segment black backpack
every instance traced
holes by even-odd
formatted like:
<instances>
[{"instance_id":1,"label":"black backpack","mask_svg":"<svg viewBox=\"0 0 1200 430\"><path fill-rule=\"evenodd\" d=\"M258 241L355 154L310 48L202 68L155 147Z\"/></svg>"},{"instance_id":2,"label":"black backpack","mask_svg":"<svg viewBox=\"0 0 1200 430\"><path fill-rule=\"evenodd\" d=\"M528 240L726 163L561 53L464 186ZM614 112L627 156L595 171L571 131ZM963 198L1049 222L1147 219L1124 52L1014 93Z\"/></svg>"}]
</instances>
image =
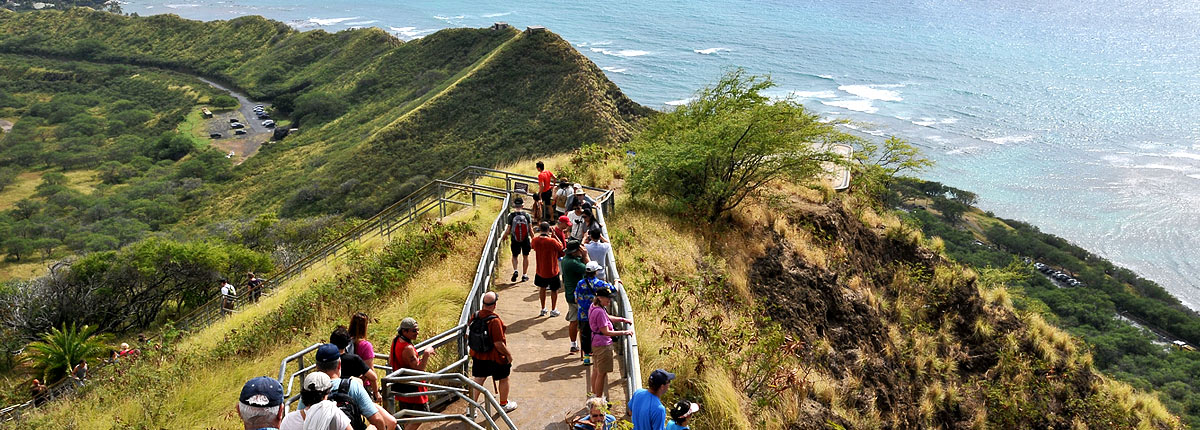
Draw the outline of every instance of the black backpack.
<instances>
[{"instance_id":1,"label":"black backpack","mask_svg":"<svg viewBox=\"0 0 1200 430\"><path fill-rule=\"evenodd\" d=\"M328 400L335 402L337 406L350 420L351 426L353 430L364 430L368 427L364 421L360 408L349 393L352 383L352 379L348 378L342 378L338 388L330 393Z\"/></svg>"},{"instance_id":2,"label":"black backpack","mask_svg":"<svg viewBox=\"0 0 1200 430\"><path fill-rule=\"evenodd\" d=\"M483 318L479 318L477 313L469 326L468 336L468 345L470 349L480 353L486 353L491 351L495 347L488 328L490 320L498 318L495 314Z\"/></svg>"}]
</instances>

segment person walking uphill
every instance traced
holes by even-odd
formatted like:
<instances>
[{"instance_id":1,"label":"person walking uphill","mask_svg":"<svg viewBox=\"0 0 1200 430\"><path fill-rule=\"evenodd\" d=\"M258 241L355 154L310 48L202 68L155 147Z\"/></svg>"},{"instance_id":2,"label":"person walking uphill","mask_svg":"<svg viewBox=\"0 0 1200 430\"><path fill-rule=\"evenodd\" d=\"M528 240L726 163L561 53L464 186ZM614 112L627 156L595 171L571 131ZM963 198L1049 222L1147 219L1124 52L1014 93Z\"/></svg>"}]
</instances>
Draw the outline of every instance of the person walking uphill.
<instances>
[{"instance_id":1,"label":"person walking uphill","mask_svg":"<svg viewBox=\"0 0 1200 430\"><path fill-rule=\"evenodd\" d=\"M510 248L512 255L512 262L513 272L510 282L517 282L518 275L517 266L518 255L524 257L521 272L521 282L528 281L529 254L531 250L532 218L524 209L524 200L519 197L514 200L514 205L506 220L506 228L502 238L511 240Z\"/></svg>"},{"instance_id":2,"label":"person walking uphill","mask_svg":"<svg viewBox=\"0 0 1200 430\"><path fill-rule=\"evenodd\" d=\"M414 318L408 317L402 320L397 331L397 336L393 339L389 359L389 365L394 369L411 369L421 371L426 371L430 356L434 354L435 348L431 346L424 349L418 353L414 343L418 340L419 330L417 322ZM429 412L428 396L422 395L413 397L396 395L395 400L397 404L397 409ZM402 383L392 384L392 391L396 393L423 393L429 390L424 386ZM421 427L422 422L406 424L404 430L415 430Z\"/></svg>"},{"instance_id":3,"label":"person walking uphill","mask_svg":"<svg viewBox=\"0 0 1200 430\"><path fill-rule=\"evenodd\" d=\"M564 297L568 305L565 319L568 321L568 331L570 342L570 353L576 353L580 351L576 341L579 331L578 323L579 317L579 312L575 294L576 287L585 275L587 259L587 254L580 245L579 241L570 238L566 244L565 256L560 263L561 271L564 287Z\"/></svg>"},{"instance_id":4,"label":"person walking uphill","mask_svg":"<svg viewBox=\"0 0 1200 430\"><path fill-rule=\"evenodd\" d=\"M395 418L373 402L370 395L364 387L360 379L353 377L343 377L342 370L342 352L340 347L331 343L321 345L316 351L315 358L316 370L330 376L332 393L330 397L349 417L354 430L365 430L369 424L380 430L391 430L395 428L396 422ZM308 406L302 400L298 408L303 409ZM366 417L366 424L362 421Z\"/></svg>"},{"instance_id":5,"label":"person walking uphill","mask_svg":"<svg viewBox=\"0 0 1200 430\"><path fill-rule=\"evenodd\" d=\"M483 385L490 376L498 385L498 399L502 408L506 413L517 409L517 402L508 400L509 390L509 380L513 359L506 342L505 327L501 319L495 313L498 296L497 292L487 292L482 297L480 310L470 320L467 334L469 353L472 359L472 378L478 384ZM477 393L473 392L471 398L476 399Z\"/></svg>"},{"instance_id":6,"label":"person walking uphill","mask_svg":"<svg viewBox=\"0 0 1200 430\"><path fill-rule=\"evenodd\" d=\"M668 390L670 381L675 379L675 375L662 369L656 369L649 375L647 387L638 390L629 398L628 409L634 430L664 430L666 423L666 410L661 400Z\"/></svg>"},{"instance_id":7,"label":"person walking uphill","mask_svg":"<svg viewBox=\"0 0 1200 430\"><path fill-rule=\"evenodd\" d=\"M536 168L538 172L539 194L543 203L543 209L552 211L555 206L553 200L553 189L555 177L551 171L545 169L545 165L541 160L536 163ZM553 218L552 214L548 213L544 213L541 217L543 219L549 219Z\"/></svg>"},{"instance_id":8,"label":"person walking uphill","mask_svg":"<svg viewBox=\"0 0 1200 430\"><path fill-rule=\"evenodd\" d=\"M611 305L613 290L607 288L597 289L595 300L589 311L588 319L592 335L592 344L594 368L592 374L591 386L595 397L607 398L607 375L613 371L614 351L613 336L633 336L633 330L614 331L613 321L633 324L632 320L626 318L609 316L606 308Z\"/></svg>"},{"instance_id":9,"label":"person walking uphill","mask_svg":"<svg viewBox=\"0 0 1200 430\"><path fill-rule=\"evenodd\" d=\"M557 309L558 291L562 286L559 270L559 258L564 255L563 251L564 245L558 238L554 236L549 223L543 221L539 226L538 235L532 241L532 247L536 253L535 286L539 287L539 295L541 306L540 316L547 316L546 300L547 292L551 297L551 309L549 313L552 318L561 315Z\"/></svg>"}]
</instances>

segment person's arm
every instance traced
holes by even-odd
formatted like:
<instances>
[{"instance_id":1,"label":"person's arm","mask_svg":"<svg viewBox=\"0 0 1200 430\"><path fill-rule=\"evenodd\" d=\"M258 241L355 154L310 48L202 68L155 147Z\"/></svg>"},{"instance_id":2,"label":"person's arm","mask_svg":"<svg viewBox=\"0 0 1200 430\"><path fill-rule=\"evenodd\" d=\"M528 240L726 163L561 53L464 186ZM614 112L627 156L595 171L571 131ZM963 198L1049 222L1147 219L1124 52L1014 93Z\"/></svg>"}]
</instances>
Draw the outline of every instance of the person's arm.
<instances>
[{"instance_id":1,"label":"person's arm","mask_svg":"<svg viewBox=\"0 0 1200 430\"><path fill-rule=\"evenodd\" d=\"M370 383L370 385L364 384L364 388L368 387L369 394L373 401L381 402L382 398L379 389L378 376L370 366L361 378Z\"/></svg>"},{"instance_id":2,"label":"person's arm","mask_svg":"<svg viewBox=\"0 0 1200 430\"><path fill-rule=\"evenodd\" d=\"M397 422L395 417L387 413L381 408L377 408L376 413L367 418L369 425L368 429L373 428L381 430L394 430Z\"/></svg>"}]
</instances>

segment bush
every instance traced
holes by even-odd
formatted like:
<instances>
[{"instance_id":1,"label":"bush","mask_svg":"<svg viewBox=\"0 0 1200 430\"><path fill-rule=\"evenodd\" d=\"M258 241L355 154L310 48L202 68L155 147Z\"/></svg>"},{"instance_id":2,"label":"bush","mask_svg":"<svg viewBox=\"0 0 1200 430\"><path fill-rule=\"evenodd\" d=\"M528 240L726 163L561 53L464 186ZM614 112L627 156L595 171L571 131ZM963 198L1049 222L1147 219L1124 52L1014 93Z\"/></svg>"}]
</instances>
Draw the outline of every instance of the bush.
<instances>
[{"instance_id":1,"label":"bush","mask_svg":"<svg viewBox=\"0 0 1200 430\"><path fill-rule=\"evenodd\" d=\"M238 106L238 100L230 95L219 95L212 97L210 104L215 108L222 109L228 109L233 108Z\"/></svg>"}]
</instances>

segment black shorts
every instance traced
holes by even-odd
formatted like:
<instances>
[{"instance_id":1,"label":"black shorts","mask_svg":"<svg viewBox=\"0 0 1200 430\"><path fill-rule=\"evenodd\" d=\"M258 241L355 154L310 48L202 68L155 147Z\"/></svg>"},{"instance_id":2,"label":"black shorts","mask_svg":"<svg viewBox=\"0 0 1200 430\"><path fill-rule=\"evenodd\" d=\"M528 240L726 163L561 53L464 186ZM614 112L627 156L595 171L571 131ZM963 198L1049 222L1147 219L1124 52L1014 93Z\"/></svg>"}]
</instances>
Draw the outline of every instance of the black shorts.
<instances>
[{"instance_id":1,"label":"black shorts","mask_svg":"<svg viewBox=\"0 0 1200 430\"><path fill-rule=\"evenodd\" d=\"M519 254L521 255L528 256L531 250L531 241L528 237L523 241L511 240L510 249L513 255L515 256Z\"/></svg>"},{"instance_id":2,"label":"black shorts","mask_svg":"<svg viewBox=\"0 0 1200 430\"><path fill-rule=\"evenodd\" d=\"M503 364L494 361L486 360L482 360L472 357L472 376L478 378L484 378L491 377L497 381L508 378L511 372L511 363Z\"/></svg>"},{"instance_id":3,"label":"black shorts","mask_svg":"<svg viewBox=\"0 0 1200 430\"><path fill-rule=\"evenodd\" d=\"M430 412L430 408L428 403L408 403L400 401L398 397L395 406L397 410L409 410L426 412Z\"/></svg>"},{"instance_id":4,"label":"black shorts","mask_svg":"<svg viewBox=\"0 0 1200 430\"><path fill-rule=\"evenodd\" d=\"M535 286L544 288L552 291L556 291L560 289L562 285L560 278L556 276L549 278L543 278L535 274L534 281Z\"/></svg>"},{"instance_id":5,"label":"black shorts","mask_svg":"<svg viewBox=\"0 0 1200 430\"><path fill-rule=\"evenodd\" d=\"M588 355L592 354L592 333L589 322L580 320L578 324L579 334L579 338L584 354Z\"/></svg>"}]
</instances>

